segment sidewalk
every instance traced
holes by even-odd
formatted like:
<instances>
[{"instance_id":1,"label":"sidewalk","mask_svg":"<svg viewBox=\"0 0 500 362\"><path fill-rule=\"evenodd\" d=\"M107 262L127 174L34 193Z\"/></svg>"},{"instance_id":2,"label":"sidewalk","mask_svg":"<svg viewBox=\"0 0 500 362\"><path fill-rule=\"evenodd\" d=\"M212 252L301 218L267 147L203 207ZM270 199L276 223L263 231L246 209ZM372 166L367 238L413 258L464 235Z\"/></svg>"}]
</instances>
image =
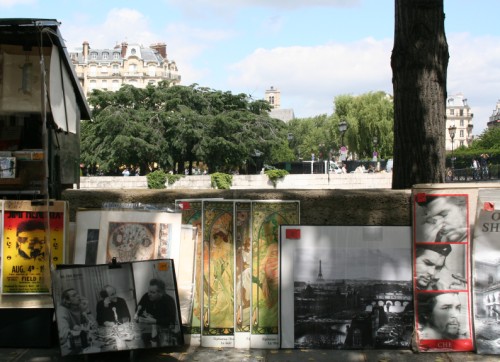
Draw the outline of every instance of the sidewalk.
<instances>
[{"instance_id":1,"label":"sidewalk","mask_svg":"<svg viewBox=\"0 0 500 362\"><path fill-rule=\"evenodd\" d=\"M491 355L487 356L474 353L415 353L410 350L371 350L355 351L323 350L298 350L286 349L276 350L220 348L186 347L182 349L153 349L117 352L112 352L82 356L61 357L58 348L40 349L0 348L0 362L77 362L82 361L86 362L115 361L156 361L173 362L177 361L198 362L297 362L378 362L396 362L403 361L407 362L420 361L451 362L472 362L476 361L487 362L499 361L500 357Z\"/></svg>"}]
</instances>

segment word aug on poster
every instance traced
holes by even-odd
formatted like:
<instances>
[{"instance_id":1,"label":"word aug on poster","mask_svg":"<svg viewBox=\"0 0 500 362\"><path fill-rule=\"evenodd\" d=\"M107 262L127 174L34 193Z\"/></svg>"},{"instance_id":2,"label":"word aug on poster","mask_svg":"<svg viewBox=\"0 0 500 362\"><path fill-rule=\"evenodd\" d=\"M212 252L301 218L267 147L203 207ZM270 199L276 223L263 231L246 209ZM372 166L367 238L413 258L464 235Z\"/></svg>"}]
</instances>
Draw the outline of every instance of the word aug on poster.
<instances>
[{"instance_id":1,"label":"word aug on poster","mask_svg":"<svg viewBox=\"0 0 500 362\"><path fill-rule=\"evenodd\" d=\"M64 250L66 223L66 202L51 202L47 204L33 203L29 201L6 201L4 205L2 244L2 294L41 294L50 293L50 265L64 263Z\"/></svg>"}]
</instances>

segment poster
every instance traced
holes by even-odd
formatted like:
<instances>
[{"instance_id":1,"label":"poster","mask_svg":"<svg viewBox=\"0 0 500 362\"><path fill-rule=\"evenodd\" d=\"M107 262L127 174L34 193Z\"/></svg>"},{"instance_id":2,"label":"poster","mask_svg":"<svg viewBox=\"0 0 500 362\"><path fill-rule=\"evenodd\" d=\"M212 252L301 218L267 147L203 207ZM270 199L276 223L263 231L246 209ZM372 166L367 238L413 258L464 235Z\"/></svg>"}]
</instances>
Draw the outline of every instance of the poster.
<instances>
[{"instance_id":1,"label":"poster","mask_svg":"<svg viewBox=\"0 0 500 362\"><path fill-rule=\"evenodd\" d=\"M183 338L180 327L180 316L173 261L168 259L110 265L76 266L65 265L52 271L53 298L55 306L58 335L62 356L88 354L135 349L178 346L183 344Z\"/></svg>"},{"instance_id":2,"label":"poster","mask_svg":"<svg viewBox=\"0 0 500 362\"><path fill-rule=\"evenodd\" d=\"M172 213L156 211L120 210L103 210L101 214L97 257L96 264L110 263L114 257L119 262L146 260L161 258L172 258L172 255L178 255L180 238L181 222L182 215L178 213Z\"/></svg>"},{"instance_id":3,"label":"poster","mask_svg":"<svg viewBox=\"0 0 500 362\"><path fill-rule=\"evenodd\" d=\"M279 274L279 230L281 225L296 225L300 223L300 203L296 201L252 201L252 283L251 306L251 348L279 348L279 287L280 283Z\"/></svg>"},{"instance_id":4,"label":"poster","mask_svg":"<svg viewBox=\"0 0 500 362\"><path fill-rule=\"evenodd\" d=\"M470 206L475 205L477 196L473 197L470 192L451 188L444 190L413 190L412 198L413 210L413 277L415 312L415 325L418 349L423 352L428 351L473 351L471 303L470 241L475 209ZM474 189L471 193L478 193Z\"/></svg>"},{"instance_id":5,"label":"poster","mask_svg":"<svg viewBox=\"0 0 500 362\"><path fill-rule=\"evenodd\" d=\"M288 225L281 227L280 237L281 247L281 348L344 349L409 348L413 332L413 297L411 263L411 228L402 226L307 226Z\"/></svg>"},{"instance_id":6,"label":"poster","mask_svg":"<svg viewBox=\"0 0 500 362\"><path fill-rule=\"evenodd\" d=\"M4 202L2 245L2 294L45 294L50 293L50 264L56 265L64 262L67 220L67 203L63 201L19 201L9 200Z\"/></svg>"},{"instance_id":7,"label":"poster","mask_svg":"<svg viewBox=\"0 0 500 362\"><path fill-rule=\"evenodd\" d=\"M203 201L202 207L203 211L203 288L202 329L201 342L203 347L234 347L235 314L234 307L234 260L235 256L234 231L234 201Z\"/></svg>"},{"instance_id":8,"label":"poster","mask_svg":"<svg viewBox=\"0 0 500 362\"><path fill-rule=\"evenodd\" d=\"M180 305L182 326L190 325L192 316L194 289L194 278L196 247L197 228L190 225L182 225L181 231L180 248L178 259L174 259L177 279Z\"/></svg>"},{"instance_id":9,"label":"poster","mask_svg":"<svg viewBox=\"0 0 500 362\"><path fill-rule=\"evenodd\" d=\"M500 267L500 189L494 190L481 189L478 198L477 217L474 230L473 248L474 302L474 326L477 354L500 354L500 275L498 271Z\"/></svg>"},{"instance_id":10,"label":"poster","mask_svg":"<svg viewBox=\"0 0 500 362\"><path fill-rule=\"evenodd\" d=\"M76 211L76 228L75 243L73 261L74 264L83 264L92 265L96 264L99 236L100 220L102 211L99 209L94 210L92 209L80 209Z\"/></svg>"},{"instance_id":11,"label":"poster","mask_svg":"<svg viewBox=\"0 0 500 362\"><path fill-rule=\"evenodd\" d=\"M251 201L236 201L235 206L235 296L234 296L236 316L235 331L235 348L250 348L250 318L251 286L252 286L251 275L252 271L251 266L252 262L251 255L251 230L252 225L251 210Z\"/></svg>"},{"instance_id":12,"label":"poster","mask_svg":"<svg viewBox=\"0 0 500 362\"><path fill-rule=\"evenodd\" d=\"M194 271L193 284L193 293L191 315L183 324L183 330L186 342L191 345L201 345L201 309L202 303L201 299L202 295L202 212L202 200L176 200L176 209L181 210L182 218L182 225L190 225L196 229L195 242L195 256L193 269Z\"/></svg>"}]
</instances>

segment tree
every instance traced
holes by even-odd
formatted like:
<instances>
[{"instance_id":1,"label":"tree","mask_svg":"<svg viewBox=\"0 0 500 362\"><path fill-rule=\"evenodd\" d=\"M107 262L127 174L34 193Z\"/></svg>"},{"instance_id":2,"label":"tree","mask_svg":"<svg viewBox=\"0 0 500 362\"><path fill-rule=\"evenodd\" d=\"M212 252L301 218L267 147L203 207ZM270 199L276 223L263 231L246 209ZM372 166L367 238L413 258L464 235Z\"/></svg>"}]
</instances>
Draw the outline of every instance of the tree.
<instances>
[{"instance_id":1,"label":"tree","mask_svg":"<svg viewBox=\"0 0 500 362\"><path fill-rule=\"evenodd\" d=\"M407 189L418 183L437 183L444 182L445 172L445 113L447 70L449 55L444 26L443 0L395 0L395 36L391 64L393 72L394 106L394 168L392 184L393 189Z\"/></svg>"},{"instance_id":2,"label":"tree","mask_svg":"<svg viewBox=\"0 0 500 362\"><path fill-rule=\"evenodd\" d=\"M342 95L335 97L335 115L336 121L334 125L337 133L338 124L343 118L348 124L348 129L345 135L345 144L348 146L349 152L357 154L360 159L372 158L373 152L376 149L381 158L392 156L394 136L393 131L394 114L392 97L382 91L366 93L358 96L346 95ZM378 140L375 148L374 142L375 136Z\"/></svg>"}]
</instances>

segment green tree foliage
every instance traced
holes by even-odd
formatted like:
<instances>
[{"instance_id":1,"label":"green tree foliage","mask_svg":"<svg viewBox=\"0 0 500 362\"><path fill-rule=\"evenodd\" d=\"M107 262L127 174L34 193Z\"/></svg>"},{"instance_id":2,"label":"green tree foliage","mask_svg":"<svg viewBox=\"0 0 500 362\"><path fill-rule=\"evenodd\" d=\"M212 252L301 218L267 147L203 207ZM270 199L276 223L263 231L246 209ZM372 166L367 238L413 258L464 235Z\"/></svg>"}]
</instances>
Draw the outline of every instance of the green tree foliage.
<instances>
[{"instance_id":1,"label":"green tree foliage","mask_svg":"<svg viewBox=\"0 0 500 362\"><path fill-rule=\"evenodd\" d=\"M348 148L349 152L356 153L359 159L371 158L374 150L376 149L380 158L389 158L392 154L393 140L394 142L393 127L394 111L392 98L384 92L379 91L366 93L358 96L346 95L342 95L335 97L334 101L335 107L335 123L331 126L336 128L331 131L332 133L337 132L338 124L341 120L345 120L348 125L348 129L345 134L344 142ZM374 146L374 137L377 137L377 144Z\"/></svg>"},{"instance_id":2,"label":"green tree foliage","mask_svg":"<svg viewBox=\"0 0 500 362\"><path fill-rule=\"evenodd\" d=\"M469 148L475 151L481 151L489 153L500 153L500 127L492 127L494 128L489 128L483 131L483 132L477 139L473 141Z\"/></svg>"},{"instance_id":3,"label":"green tree foliage","mask_svg":"<svg viewBox=\"0 0 500 362\"><path fill-rule=\"evenodd\" d=\"M111 172L122 165L141 165L142 170L151 169L152 163L157 162L161 168L177 170L180 174L187 163L190 172L195 162L204 162L208 167L210 172L229 172L255 162L253 155L257 152L263 155L263 161L269 163L279 161L290 156L290 151L286 149L287 126L281 121L269 117L270 106L267 102L260 100L255 101L245 94L236 94L208 89L195 84L190 86L171 86L167 83L161 83L157 86L149 86L142 90L126 84L116 92L94 91L88 100L93 109L93 121L82 123L82 162L88 165L98 165L106 172Z\"/></svg>"}]
</instances>

